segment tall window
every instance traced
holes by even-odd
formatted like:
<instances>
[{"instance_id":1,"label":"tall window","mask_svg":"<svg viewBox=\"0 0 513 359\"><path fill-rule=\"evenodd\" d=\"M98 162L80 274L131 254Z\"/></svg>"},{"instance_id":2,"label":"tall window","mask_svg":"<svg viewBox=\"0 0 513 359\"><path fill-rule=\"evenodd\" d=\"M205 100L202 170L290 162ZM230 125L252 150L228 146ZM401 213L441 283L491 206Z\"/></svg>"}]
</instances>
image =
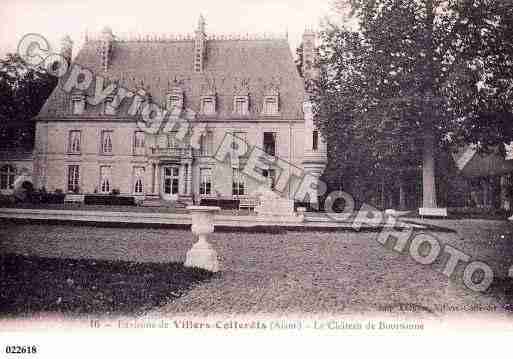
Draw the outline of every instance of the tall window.
<instances>
[{"instance_id":1,"label":"tall window","mask_svg":"<svg viewBox=\"0 0 513 359\"><path fill-rule=\"evenodd\" d=\"M240 170L234 167L233 172L233 173L232 194L236 196L244 195L245 193L245 187L244 178Z\"/></svg>"},{"instance_id":2,"label":"tall window","mask_svg":"<svg viewBox=\"0 0 513 359\"><path fill-rule=\"evenodd\" d=\"M79 190L80 173L79 169L79 165L69 165L68 168L68 191L73 192L75 192Z\"/></svg>"},{"instance_id":3,"label":"tall window","mask_svg":"<svg viewBox=\"0 0 513 359\"><path fill-rule=\"evenodd\" d=\"M136 131L134 134L134 154L138 155L142 155L144 154L145 142L145 133L142 131Z\"/></svg>"},{"instance_id":4,"label":"tall window","mask_svg":"<svg viewBox=\"0 0 513 359\"><path fill-rule=\"evenodd\" d=\"M200 151L202 156L212 156L213 152L213 135L212 131L208 131L202 135L200 139Z\"/></svg>"},{"instance_id":5,"label":"tall window","mask_svg":"<svg viewBox=\"0 0 513 359\"><path fill-rule=\"evenodd\" d=\"M275 156L276 151L276 142L275 137L276 139L276 133L272 132L264 132L264 136L263 141L264 152L272 156Z\"/></svg>"},{"instance_id":6,"label":"tall window","mask_svg":"<svg viewBox=\"0 0 513 359\"><path fill-rule=\"evenodd\" d=\"M4 190L9 189L13 189L14 187L14 183L16 171L15 167L11 165L4 165L0 170L0 189Z\"/></svg>"},{"instance_id":7,"label":"tall window","mask_svg":"<svg viewBox=\"0 0 513 359\"><path fill-rule=\"evenodd\" d=\"M239 115L246 115L248 114L249 106L249 100L248 96L236 96L234 100L234 112Z\"/></svg>"},{"instance_id":8,"label":"tall window","mask_svg":"<svg viewBox=\"0 0 513 359\"><path fill-rule=\"evenodd\" d=\"M246 132L234 132L233 134L234 138L233 141L237 147L236 147L240 152L238 153L245 154L246 154L247 150L247 139Z\"/></svg>"},{"instance_id":9,"label":"tall window","mask_svg":"<svg viewBox=\"0 0 513 359\"><path fill-rule=\"evenodd\" d=\"M134 186L133 190L134 194L144 194L144 171L145 171L144 167L134 167L134 172L133 176L134 180L133 179Z\"/></svg>"},{"instance_id":10,"label":"tall window","mask_svg":"<svg viewBox=\"0 0 513 359\"><path fill-rule=\"evenodd\" d=\"M112 140L112 131L102 131L101 145L101 152L104 154L112 154L113 149Z\"/></svg>"},{"instance_id":11,"label":"tall window","mask_svg":"<svg viewBox=\"0 0 513 359\"><path fill-rule=\"evenodd\" d=\"M316 130L314 130L312 134L313 134L312 143L312 150L317 151L318 149L318 144L319 138L318 131Z\"/></svg>"},{"instance_id":12,"label":"tall window","mask_svg":"<svg viewBox=\"0 0 513 359\"><path fill-rule=\"evenodd\" d=\"M265 115L276 115L279 113L278 98L277 96L267 96L264 98L264 102L263 111Z\"/></svg>"},{"instance_id":13,"label":"tall window","mask_svg":"<svg viewBox=\"0 0 513 359\"><path fill-rule=\"evenodd\" d=\"M276 176L276 171L273 169L266 169L268 170L263 170L263 175L267 180L269 184L271 189L273 189L275 188Z\"/></svg>"},{"instance_id":14,"label":"tall window","mask_svg":"<svg viewBox=\"0 0 513 359\"><path fill-rule=\"evenodd\" d=\"M69 144L68 148L70 153L80 153L81 136L81 132L76 130L74 130L69 132Z\"/></svg>"},{"instance_id":15,"label":"tall window","mask_svg":"<svg viewBox=\"0 0 513 359\"><path fill-rule=\"evenodd\" d=\"M212 180L211 169L209 168L204 168L200 169L200 195L210 195L212 190Z\"/></svg>"},{"instance_id":16,"label":"tall window","mask_svg":"<svg viewBox=\"0 0 513 359\"><path fill-rule=\"evenodd\" d=\"M102 193L110 193L112 185L111 180L111 167L109 166L101 166L100 169L100 183L99 185L101 194Z\"/></svg>"}]
</instances>

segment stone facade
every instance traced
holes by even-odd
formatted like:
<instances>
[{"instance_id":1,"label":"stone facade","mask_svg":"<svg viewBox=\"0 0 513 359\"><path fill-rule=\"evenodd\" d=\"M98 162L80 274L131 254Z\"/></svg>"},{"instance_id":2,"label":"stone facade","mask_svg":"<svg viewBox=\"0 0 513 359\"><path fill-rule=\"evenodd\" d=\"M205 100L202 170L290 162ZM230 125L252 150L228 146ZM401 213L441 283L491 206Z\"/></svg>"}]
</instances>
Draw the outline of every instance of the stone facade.
<instances>
[{"instance_id":1,"label":"stone facade","mask_svg":"<svg viewBox=\"0 0 513 359\"><path fill-rule=\"evenodd\" d=\"M261 184L242 173L250 152L239 157L239 169L232 164L218 161L212 156L228 133L244 139L249 147L257 146L272 156L288 162L302 171L320 176L326 164L326 147L314 126L310 103L304 89L304 79L299 76L287 39L241 39L206 36L204 19L200 19L194 37L163 40L118 40L110 29L105 29L99 39L87 41L73 61L121 87L132 89L148 101L170 108L179 107L194 114L192 122L203 129L200 148L192 148L185 142L176 140L175 132L167 130L154 134L141 131L140 113L130 114L130 103L124 101L114 110L108 104L90 105L87 100L94 95L94 84L87 90L63 91L69 78L62 78L37 118L34 158L35 188L45 187L49 192L60 189L65 192L108 193L118 189L121 194L158 198L169 201L181 200L189 202L205 197L253 196ZM285 197L292 198L302 179L293 176L285 189ZM279 169L272 165L263 169L263 175L276 181ZM71 42L66 38L62 52L66 57L71 57ZM316 39L310 31L303 37L310 44Z\"/></svg>"}]
</instances>

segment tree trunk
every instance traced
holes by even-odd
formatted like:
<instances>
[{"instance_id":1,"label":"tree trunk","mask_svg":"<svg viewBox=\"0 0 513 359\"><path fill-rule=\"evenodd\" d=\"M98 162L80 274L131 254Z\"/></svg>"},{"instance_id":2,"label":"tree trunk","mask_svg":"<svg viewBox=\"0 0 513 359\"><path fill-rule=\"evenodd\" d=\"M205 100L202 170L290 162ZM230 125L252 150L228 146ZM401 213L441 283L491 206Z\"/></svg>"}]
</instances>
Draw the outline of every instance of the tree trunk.
<instances>
[{"instance_id":1,"label":"tree trunk","mask_svg":"<svg viewBox=\"0 0 513 359\"><path fill-rule=\"evenodd\" d=\"M385 179L386 178L382 177L381 184L381 196L380 200L382 209L384 210L386 208L385 197Z\"/></svg>"},{"instance_id":2,"label":"tree trunk","mask_svg":"<svg viewBox=\"0 0 513 359\"><path fill-rule=\"evenodd\" d=\"M422 175L423 191L423 208L437 208L436 194L435 171L434 137L433 131L428 130L424 133L423 154L423 171Z\"/></svg>"},{"instance_id":3,"label":"tree trunk","mask_svg":"<svg viewBox=\"0 0 513 359\"><path fill-rule=\"evenodd\" d=\"M425 77L426 85L425 99L427 103L424 114L423 139L423 172L422 176L423 188L423 208L437 208L436 194L435 171L435 164L434 141L435 137L433 124L434 106L433 108L434 82L434 46L433 42L434 24L435 13L434 12L434 5L432 0L426 1L426 42L427 46L426 51L426 60L427 60Z\"/></svg>"},{"instance_id":4,"label":"tree trunk","mask_svg":"<svg viewBox=\"0 0 513 359\"><path fill-rule=\"evenodd\" d=\"M405 210L406 206L405 195L404 182L402 177L402 173L400 171L399 178L399 209L401 210Z\"/></svg>"}]
</instances>

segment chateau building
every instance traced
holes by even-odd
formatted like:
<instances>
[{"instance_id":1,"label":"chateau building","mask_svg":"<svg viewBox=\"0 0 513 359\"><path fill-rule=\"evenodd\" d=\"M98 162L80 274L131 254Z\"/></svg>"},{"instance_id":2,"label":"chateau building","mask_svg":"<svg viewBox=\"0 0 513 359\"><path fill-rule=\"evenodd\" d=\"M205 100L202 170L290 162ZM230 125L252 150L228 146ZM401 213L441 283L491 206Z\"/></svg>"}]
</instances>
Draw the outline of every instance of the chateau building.
<instances>
[{"instance_id":1,"label":"chateau building","mask_svg":"<svg viewBox=\"0 0 513 359\"><path fill-rule=\"evenodd\" d=\"M91 105L96 86L94 82L88 89L65 88L66 79L62 78L36 118L36 138L33 159L33 180L35 188L45 187L49 191L89 193L111 193L114 189L122 194L172 201L195 202L204 197L253 196L261 184L243 172L253 146L260 148L272 159L260 171L272 187L282 174L290 178L282 194L292 199L301 184L301 178L290 173L299 170L320 177L327 163L326 147L314 125L303 78L299 75L287 38L263 38L211 36L207 34L204 20L201 16L193 36L172 38L119 39L109 28L105 28L98 39L87 39L72 63L93 72L97 84L99 75L108 83L115 83L117 91L100 104ZM140 125L141 109L134 109L134 101L124 101L121 88L130 89L144 102L157 104L171 111L176 108L188 114L190 122L202 130L199 148L194 148L171 127L155 133L146 130ZM241 140L237 161L226 162L215 160L214 153L228 134ZM303 36L303 73L305 77L312 76L315 34L307 30ZM72 41L66 37L62 44L62 56L72 59ZM296 170L278 168L276 158L293 165Z\"/></svg>"}]
</instances>

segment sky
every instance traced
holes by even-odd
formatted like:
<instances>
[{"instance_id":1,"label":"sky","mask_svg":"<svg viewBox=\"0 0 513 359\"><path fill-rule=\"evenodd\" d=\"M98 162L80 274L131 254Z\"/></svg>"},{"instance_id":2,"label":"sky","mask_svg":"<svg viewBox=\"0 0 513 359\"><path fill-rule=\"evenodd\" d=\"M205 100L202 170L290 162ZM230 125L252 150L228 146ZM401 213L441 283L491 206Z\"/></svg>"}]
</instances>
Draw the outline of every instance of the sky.
<instances>
[{"instance_id":1,"label":"sky","mask_svg":"<svg viewBox=\"0 0 513 359\"><path fill-rule=\"evenodd\" d=\"M331 0L183 0L145 0L139 1L119 0L1 0L0 11L0 57L16 50L17 43L26 33L37 33L43 35L58 51L60 39L67 34L74 40L74 54L84 40L85 33L96 34L105 26L111 27L114 33L154 34L182 34L193 33L201 13L205 17L207 25L207 34L249 34L269 33L284 34L288 31L289 41L293 50L298 45L305 27L318 29L321 19L330 13Z\"/></svg>"}]
</instances>

